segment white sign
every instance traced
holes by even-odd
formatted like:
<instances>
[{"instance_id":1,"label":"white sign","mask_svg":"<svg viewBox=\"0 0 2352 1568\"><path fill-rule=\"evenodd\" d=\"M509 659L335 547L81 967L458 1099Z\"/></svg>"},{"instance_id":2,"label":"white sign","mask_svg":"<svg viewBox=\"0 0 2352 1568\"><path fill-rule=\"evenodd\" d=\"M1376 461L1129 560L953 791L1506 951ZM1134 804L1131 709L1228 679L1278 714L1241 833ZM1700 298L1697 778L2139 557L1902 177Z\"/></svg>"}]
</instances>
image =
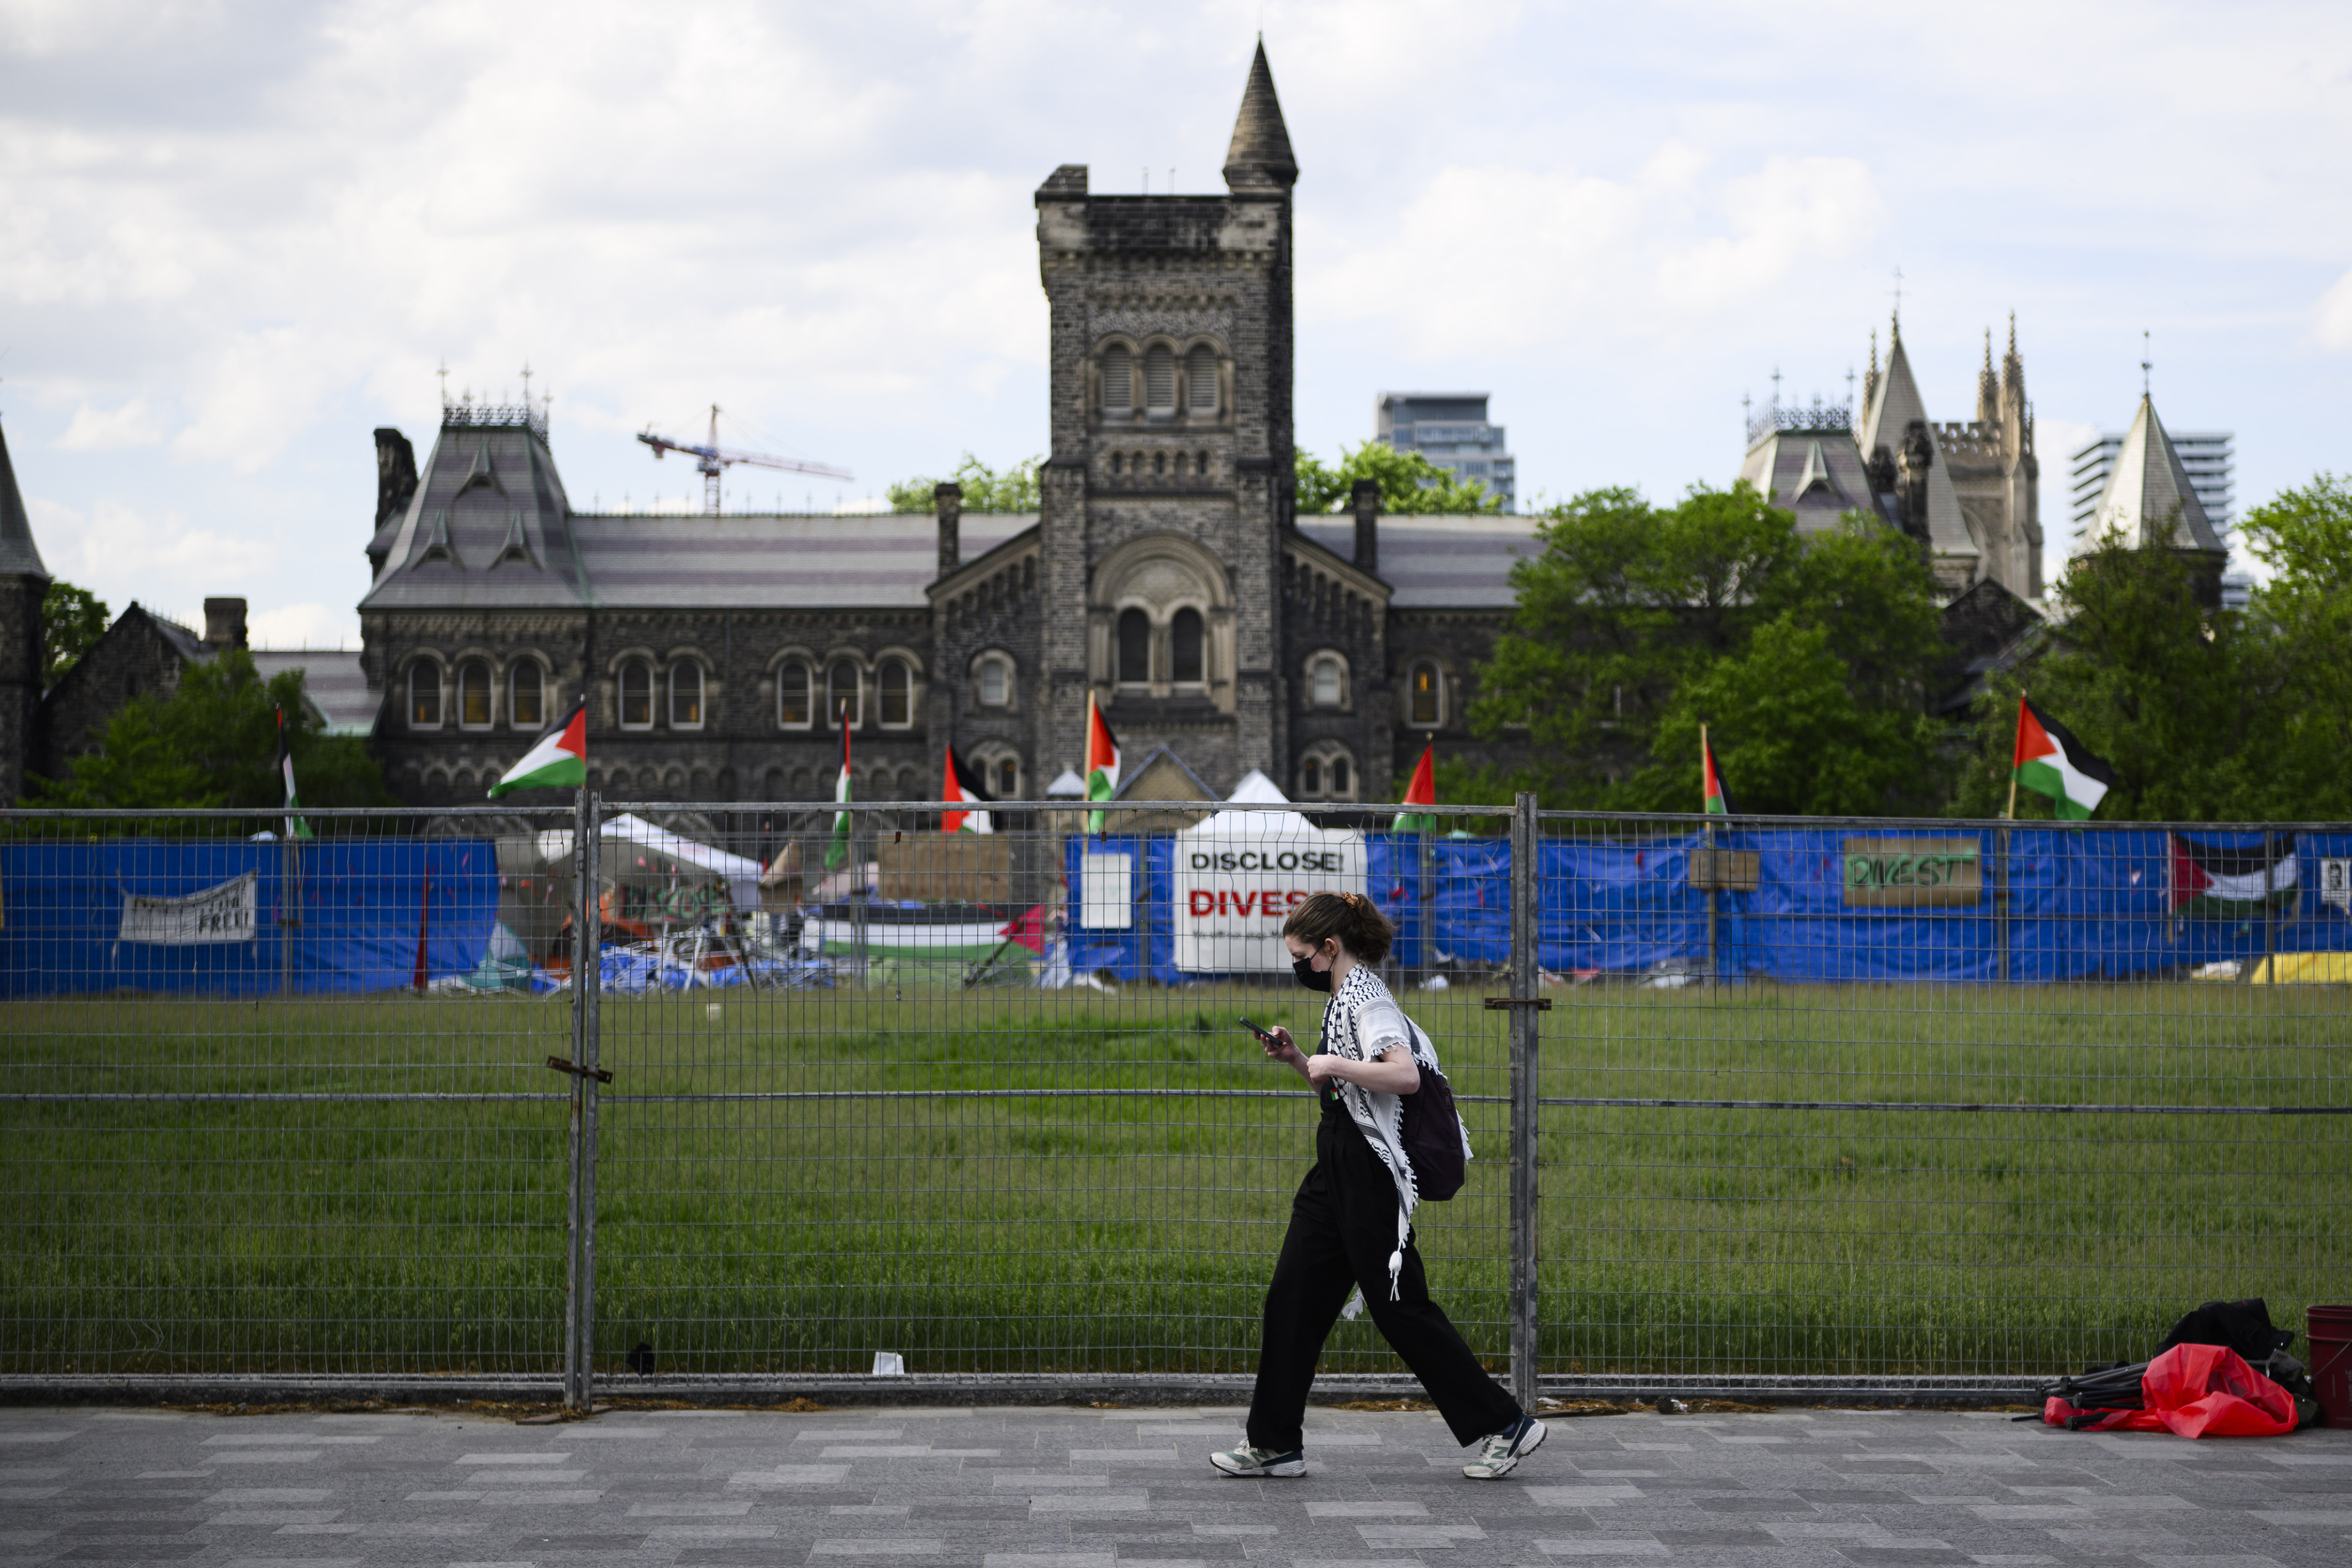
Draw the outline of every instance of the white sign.
<instances>
[{"instance_id":1,"label":"white sign","mask_svg":"<svg viewBox=\"0 0 2352 1568\"><path fill-rule=\"evenodd\" d=\"M2352 858L2323 858L2318 860L2319 896L2323 904L2331 904L2352 915Z\"/></svg>"},{"instance_id":2,"label":"white sign","mask_svg":"<svg viewBox=\"0 0 2352 1568\"><path fill-rule=\"evenodd\" d=\"M1129 930L1133 924L1132 879L1134 856L1125 853L1087 853L1082 855L1080 873L1080 926L1091 930Z\"/></svg>"},{"instance_id":3,"label":"white sign","mask_svg":"<svg viewBox=\"0 0 2352 1568\"><path fill-rule=\"evenodd\" d=\"M255 941L257 912L257 873L251 872L195 894L172 898L127 894L117 941L162 945L187 945L244 942Z\"/></svg>"},{"instance_id":4,"label":"white sign","mask_svg":"<svg viewBox=\"0 0 2352 1568\"><path fill-rule=\"evenodd\" d=\"M1227 833L1178 833L1174 847L1174 962L1177 969L1198 973L1283 972L1292 963L1280 934L1285 921L1312 892L1366 892L1367 849L1360 833L1315 830L1293 813L1259 816L1270 830ZM1225 813L1216 821L1228 822L1244 814Z\"/></svg>"}]
</instances>

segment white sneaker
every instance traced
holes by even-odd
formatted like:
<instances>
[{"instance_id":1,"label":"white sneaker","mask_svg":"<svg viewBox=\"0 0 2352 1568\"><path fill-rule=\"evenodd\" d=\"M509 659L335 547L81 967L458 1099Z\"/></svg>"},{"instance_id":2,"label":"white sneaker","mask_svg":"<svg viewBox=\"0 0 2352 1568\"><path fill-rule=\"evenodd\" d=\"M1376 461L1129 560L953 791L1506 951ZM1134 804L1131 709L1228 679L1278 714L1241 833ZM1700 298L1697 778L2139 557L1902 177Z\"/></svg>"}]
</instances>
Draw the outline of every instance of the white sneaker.
<instances>
[{"instance_id":1,"label":"white sneaker","mask_svg":"<svg viewBox=\"0 0 2352 1568\"><path fill-rule=\"evenodd\" d=\"M1296 1477L1304 1474L1305 1467L1302 1449L1281 1453L1244 1445L1234 1450L1212 1453L1211 1462L1220 1472L1235 1477Z\"/></svg>"},{"instance_id":2,"label":"white sneaker","mask_svg":"<svg viewBox=\"0 0 2352 1568\"><path fill-rule=\"evenodd\" d=\"M1523 1457L1539 1447L1547 1434L1546 1426L1533 1416L1523 1415L1516 1425L1482 1440L1476 1458L1462 1470L1466 1479L1496 1479L1512 1470Z\"/></svg>"}]
</instances>

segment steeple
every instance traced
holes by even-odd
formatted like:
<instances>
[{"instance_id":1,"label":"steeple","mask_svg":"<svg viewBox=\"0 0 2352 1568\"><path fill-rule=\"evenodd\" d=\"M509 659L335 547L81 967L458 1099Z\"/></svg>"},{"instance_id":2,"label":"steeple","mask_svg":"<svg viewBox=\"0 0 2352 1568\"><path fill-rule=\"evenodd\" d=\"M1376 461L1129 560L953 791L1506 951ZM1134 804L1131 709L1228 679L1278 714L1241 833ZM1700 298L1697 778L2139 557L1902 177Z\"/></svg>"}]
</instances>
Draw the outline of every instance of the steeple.
<instances>
[{"instance_id":1,"label":"steeple","mask_svg":"<svg viewBox=\"0 0 2352 1568\"><path fill-rule=\"evenodd\" d=\"M2084 550L2112 531L2131 546L2144 549L2164 541L2168 528L2171 548L2221 556L2227 548L2210 521L2149 396L2144 394L2133 422L2117 454L2092 521L2077 542Z\"/></svg>"},{"instance_id":2,"label":"steeple","mask_svg":"<svg viewBox=\"0 0 2352 1568\"><path fill-rule=\"evenodd\" d=\"M22 574L40 577L46 583L49 576L39 554L29 524L28 515L15 477L4 434L0 431L0 575Z\"/></svg>"},{"instance_id":3,"label":"steeple","mask_svg":"<svg viewBox=\"0 0 2352 1568\"><path fill-rule=\"evenodd\" d=\"M1993 363L1991 333L1988 326L1984 335L1984 354L1979 374L1977 418L1980 423L1990 424L1997 422L2000 416L1999 399L1999 384Z\"/></svg>"},{"instance_id":4,"label":"steeple","mask_svg":"<svg viewBox=\"0 0 2352 1568\"><path fill-rule=\"evenodd\" d=\"M1875 329L1871 330L1868 366L1863 384L1862 405L1865 408L1874 400L1880 377ZM1857 419L1862 412L1862 407L1852 411Z\"/></svg>"},{"instance_id":5,"label":"steeple","mask_svg":"<svg viewBox=\"0 0 2352 1568\"><path fill-rule=\"evenodd\" d=\"M1229 187L1272 184L1286 190L1296 184L1298 173L1261 37L1257 44L1223 173Z\"/></svg>"},{"instance_id":6,"label":"steeple","mask_svg":"<svg viewBox=\"0 0 2352 1568\"><path fill-rule=\"evenodd\" d=\"M2011 310L2009 316L2008 342L2001 363L2001 383L2002 401L2005 407L2013 406L2022 415L2024 396L2021 358L2017 343L2015 312Z\"/></svg>"}]
</instances>

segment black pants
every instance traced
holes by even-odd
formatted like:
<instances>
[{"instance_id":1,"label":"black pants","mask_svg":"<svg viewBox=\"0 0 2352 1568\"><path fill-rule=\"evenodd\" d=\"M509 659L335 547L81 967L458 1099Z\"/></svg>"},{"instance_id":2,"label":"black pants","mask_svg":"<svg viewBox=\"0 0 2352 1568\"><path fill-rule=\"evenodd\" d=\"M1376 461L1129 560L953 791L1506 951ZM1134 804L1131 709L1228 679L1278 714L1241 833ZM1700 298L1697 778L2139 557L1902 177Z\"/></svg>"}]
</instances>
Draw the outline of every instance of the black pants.
<instances>
[{"instance_id":1,"label":"black pants","mask_svg":"<svg viewBox=\"0 0 2352 1568\"><path fill-rule=\"evenodd\" d=\"M1266 1298L1260 1363L1245 1433L1252 1447L1285 1453L1303 1447L1302 1415L1322 1347L1352 1287L1360 1287L1375 1325L1431 1395L1457 1441L1465 1446L1517 1423L1521 1408L1484 1370L1442 1310L1429 1297L1418 1247L1407 1245L1397 1283L1398 1299L1391 1302L1388 1258L1396 1247L1397 1195L1390 1174L1357 1126L1342 1113L1324 1117L1317 1132L1318 1159L1295 1196L1291 1221Z\"/></svg>"}]
</instances>

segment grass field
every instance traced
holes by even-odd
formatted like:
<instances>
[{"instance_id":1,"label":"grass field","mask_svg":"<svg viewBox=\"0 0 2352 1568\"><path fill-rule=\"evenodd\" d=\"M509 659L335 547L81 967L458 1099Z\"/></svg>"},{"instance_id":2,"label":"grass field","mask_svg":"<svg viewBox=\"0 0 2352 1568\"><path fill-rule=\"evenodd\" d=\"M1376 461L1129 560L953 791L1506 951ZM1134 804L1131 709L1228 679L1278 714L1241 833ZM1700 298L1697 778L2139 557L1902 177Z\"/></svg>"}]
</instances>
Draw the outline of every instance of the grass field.
<instances>
[{"instance_id":1,"label":"grass field","mask_svg":"<svg viewBox=\"0 0 2352 1568\"><path fill-rule=\"evenodd\" d=\"M950 1089L1290 1089L1231 1021L1238 1011L1311 1035L1317 1009L1297 991L1132 988L1127 994L906 991L720 994L604 1002L598 1221L600 1353L612 1364L642 1338L672 1371L863 1370L874 1350L900 1350L917 1370L1247 1370L1258 1301L1297 1181L1311 1158L1312 1100L1288 1098L945 1098ZM2018 1373L2142 1354L2178 1313L2212 1296L2265 1295L2284 1324L2308 1301L2352 1299L2341 1197L2352 1168L2352 1118L1549 1107L1543 1114L1540 1220L1546 1371ZM560 1363L568 1110L563 1101L0 1103L0 1371L547 1371ZM1749 986L1665 992L1586 986L1542 1018L1547 1096L1918 1102L2341 1106L2352 1102L2352 1003L2341 988L2153 985L2026 989ZM112 999L0 1007L0 1093L561 1093L544 1058L570 1053L568 1007L524 999L221 1004ZM1465 1106L1479 1158L1459 1199L1424 1210L1422 1240L1441 1300L1497 1366L1506 1345L1503 1106ZM1465 1096L1507 1093L1504 1020L1465 990L1412 999ZM1394 1365L1366 1322L1341 1326L1327 1365L1369 1371ZM892 1098L711 1099L853 1091Z\"/></svg>"}]
</instances>

